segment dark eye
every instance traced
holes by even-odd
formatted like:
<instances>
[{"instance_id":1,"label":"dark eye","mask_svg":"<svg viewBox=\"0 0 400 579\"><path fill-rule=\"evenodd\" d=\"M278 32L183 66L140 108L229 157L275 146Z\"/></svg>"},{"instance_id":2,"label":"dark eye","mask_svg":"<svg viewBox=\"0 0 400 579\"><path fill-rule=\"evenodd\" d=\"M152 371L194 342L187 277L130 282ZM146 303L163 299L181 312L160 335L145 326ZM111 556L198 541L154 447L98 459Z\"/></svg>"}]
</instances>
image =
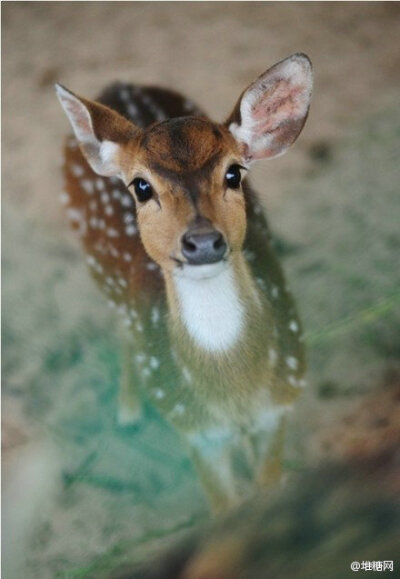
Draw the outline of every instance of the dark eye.
<instances>
[{"instance_id":1,"label":"dark eye","mask_svg":"<svg viewBox=\"0 0 400 579\"><path fill-rule=\"evenodd\" d=\"M236 164L232 164L228 169L225 176L226 183L229 188L233 189L237 189L240 187L241 181L241 177L240 166Z\"/></svg>"},{"instance_id":2,"label":"dark eye","mask_svg":"<svg viewBox=\"0 0 400 579\"><path fill-rule=\"evenodd\" d=\"M136 178L129 184L134 186L135 191L137 198L139 202L144 202L150 199L153 195L153 191L151 185L145 180L141 178Z\"/></svg>"}]
</instances>

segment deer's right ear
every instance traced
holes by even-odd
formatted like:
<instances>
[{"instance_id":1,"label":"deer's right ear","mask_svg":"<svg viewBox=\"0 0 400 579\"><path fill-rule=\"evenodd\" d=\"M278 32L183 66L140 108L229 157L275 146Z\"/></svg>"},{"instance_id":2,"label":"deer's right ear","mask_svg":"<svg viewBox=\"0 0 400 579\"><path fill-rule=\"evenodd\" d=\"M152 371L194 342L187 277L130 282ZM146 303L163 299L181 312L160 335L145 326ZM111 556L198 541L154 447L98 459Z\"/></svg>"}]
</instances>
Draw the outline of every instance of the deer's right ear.
<instances>
[{"instance_id":1,"label":"deer's right ear","mask_svg":"<svg viewBox=\"0 0 400 579\"><path fill-rule=\"evenodd\" d=\"M119 154L120 146L135 136L140 131L133 124L113 110L96 102L79 97L68 90L60 84L55 85L58 98L71 124L82 151L89 164L96 173L103 176L120 176Z\"/></svg>"}]
</instances>

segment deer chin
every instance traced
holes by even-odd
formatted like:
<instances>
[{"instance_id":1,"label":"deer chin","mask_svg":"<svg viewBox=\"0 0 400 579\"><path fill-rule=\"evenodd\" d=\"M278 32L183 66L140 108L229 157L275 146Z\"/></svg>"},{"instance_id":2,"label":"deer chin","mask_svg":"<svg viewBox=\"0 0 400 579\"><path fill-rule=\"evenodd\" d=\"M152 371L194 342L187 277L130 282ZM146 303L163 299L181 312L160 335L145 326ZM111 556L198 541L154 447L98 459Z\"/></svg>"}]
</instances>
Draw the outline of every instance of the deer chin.
<instances>
[{"instance_id":1,"label":"deer chin","mask_svg":"<svg viewBox=\"0 0 400 579\"><path fill-rule=\"evenodd\" d=\"M182 263L182 265L174 270L174 276L181 278L185 278L195 280L199 280L210 279L216 277L228 268L229 262L225 259L223 259L218 262L210 264L197 265L193 265L185 263Z\"/></svg>"}]
</instances>

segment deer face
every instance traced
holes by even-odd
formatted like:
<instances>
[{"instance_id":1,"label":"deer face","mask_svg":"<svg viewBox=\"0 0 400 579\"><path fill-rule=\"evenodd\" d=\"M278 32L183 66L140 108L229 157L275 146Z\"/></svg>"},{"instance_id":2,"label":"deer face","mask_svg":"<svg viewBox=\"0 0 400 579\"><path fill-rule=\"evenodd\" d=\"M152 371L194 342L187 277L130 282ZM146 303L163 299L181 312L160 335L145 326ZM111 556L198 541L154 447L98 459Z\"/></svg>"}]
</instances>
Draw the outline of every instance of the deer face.
<instances>
[{"instance_id":1,"label":"deer face","mask_svg":"<svg viewBox=\"0 0 400 579\"><path fill-rule=\"evenodd\" d=\"M274 66L256 80L243 94L225 124L217 124L201 117L183 117L171 119L141 130L109 108L76 96L59 85L57 90L60 101L70 120L84 155L95 172L105 176L118 176L123 180L136 201L138 222L142 240L147 253L165 270L192 277L213 276L242 248L246 227L245 203L241 186L242 175L253 160L280 155L294 142L301 130L307 116L311 93L311 68L308 58L303 55L295 55Z\"/></svg>"},{"instance_id":2,"label":"deer face","mask_svg":"<svg viewBox=\"0 0 400 579\"><path fill-rule=\"evenodd\" d=\"M203 272L217 270L236 252L240 251L244 238L246 225L244 200L240 180L244 161L238 145L228 129L202 118L183 117L166 121L152 127L143 133L138 140L128 144L120 154L120 162L124 180L136 201L138 222L142 240L148 254L165 270L174 270L183 275L193 272L194 266L207 266L196 270Z\"/></svg>"}]
</instances>

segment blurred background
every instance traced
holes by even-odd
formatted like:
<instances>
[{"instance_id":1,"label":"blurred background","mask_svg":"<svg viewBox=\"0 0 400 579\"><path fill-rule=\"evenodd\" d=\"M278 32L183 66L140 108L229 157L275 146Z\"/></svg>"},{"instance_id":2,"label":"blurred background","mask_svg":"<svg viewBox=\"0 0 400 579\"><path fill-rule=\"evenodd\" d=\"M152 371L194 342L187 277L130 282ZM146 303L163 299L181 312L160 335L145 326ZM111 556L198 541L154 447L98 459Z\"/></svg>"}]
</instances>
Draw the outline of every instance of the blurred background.
<instances>
[{"instance_id":1,"label":"blurred background","mask_svg":"<svg viewBox=\"0 0 400 579\"><path fill-rule=\"evenodd\" d=\"M281 258L302 316L309 350L309 386L292 420L292 438L286 462L287 471L299 470L330 455L326 440L341 417L371 391L398 380L400 333L399 295L400 59L400 5L395 2L311 2L17 2L2 5L3 226L3 494L6 574L13 578L102 577L122 561L140 560L208 518L207 507L191 466L175 433L149 411L145 425L138 433L119 429L115 423L117 391L120 371L117 319L89 278L82 255L60 206L62 143L69 127L52 88L57 80L79 94L93 98L112 80L165 86L183 92L219 122L227 116L244 88L265 69L294 52L306 52L314 64L315 90L309 119L296 145L283 157L254 168L253 183L262 197Z\"/></svg>"}]
</instances>

